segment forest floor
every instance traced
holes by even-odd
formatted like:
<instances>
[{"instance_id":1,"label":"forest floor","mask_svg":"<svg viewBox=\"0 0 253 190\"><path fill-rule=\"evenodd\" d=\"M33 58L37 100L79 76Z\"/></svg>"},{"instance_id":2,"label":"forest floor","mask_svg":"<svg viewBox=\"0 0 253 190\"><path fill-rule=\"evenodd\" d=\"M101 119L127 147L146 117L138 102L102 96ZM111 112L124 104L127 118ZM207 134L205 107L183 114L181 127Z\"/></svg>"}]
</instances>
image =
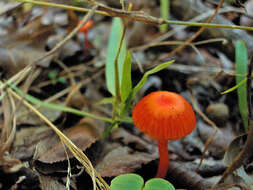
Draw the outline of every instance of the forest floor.
<instances>
[{"instance_id":1,"label":"forest floor","mask_svg":"<svg viewBox=\"0 0 253 190\"><path fill-rule=\"evenodd\" d=\"M76 1L49 1L70 6L81 6L82 10L27 4L19 2L2 0L0 4L0 72L1 76L0 87L1 101L0 108L1 114L0 131L0 190L59 190L63 189L88 190L94 188L94 180L90 176L94 170L97 176L97 185L104 183L110 185L111 180L120 174L135 173L143 177L144 181L155 177L159 161L157 142L139 131L131 121L132 109L141 98L154 91L171 91L180 94L190 102L196 114L196 129L188 136L179 140L169 141L168 148L170 156L170 163L166 179L178 189L196 190L217 189L253 189L253 177L252 150L249 144L251 124L247 130L248 115L250 104L249 98L251 86L250 79L241 86L245 96L238 97L240 92L239 88L223 94L221 93L235 86L250 73L250 59L253 47L252 27L247 30L207 26L197 35L202 26L179 25L180 21L199 23L209 22L229 26L235 25L253 27L253 1L239 2L226 2L219 7L223 1L209 0L171 0L169 9L164 8L169 14L169 20L178 21L178 24L170 24L162 30L159 25L161 14L161 5L159 0L153 1L145 0L125 1L125 9L132 2L131 14L126 14L122 9L121 0L100 0L96 8L93 1L82 2ZM120 29L125 31L124 41L126 49L131 56L131 83L134 88L148 71L158 65L174 60L175 62L147 77L145 84L138 90L123 117L117 111L122 108L114 93L114 83L110 84L115 73L111 50L116 53L121 36L117 36ZM87 21L91 24L81 32L77 27L80 20ZM121 17L128 24L124 29L122 22L112 17ZM127 86L122 85L121 92L127 92ZM224 171L228 171L228 177L224 177ZM99 189L109 189L102 185ZM86 12L92 8L97 11ZM121 101L124 99L121 93ZM236 163L235 158L240 159ZM220 180L223 175L224 180Z\"/></svg>"}]
</instances>

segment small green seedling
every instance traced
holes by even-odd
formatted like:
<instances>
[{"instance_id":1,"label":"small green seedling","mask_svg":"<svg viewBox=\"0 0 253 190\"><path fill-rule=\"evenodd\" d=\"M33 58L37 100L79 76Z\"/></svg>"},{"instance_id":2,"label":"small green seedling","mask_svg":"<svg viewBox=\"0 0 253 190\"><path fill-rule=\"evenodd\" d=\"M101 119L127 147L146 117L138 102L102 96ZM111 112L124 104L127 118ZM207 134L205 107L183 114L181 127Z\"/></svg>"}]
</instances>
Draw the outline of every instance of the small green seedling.
<instances>
[{"instance_id":1,"label":"small green seedling","mask_svg":"<svg viewBox=\"0 0 253 190\"><path fill-rule=\"evenodd\" d=\"M130 174L123 174L116 177L111 181L111 185L110 186L111 190L175 190L174 186L169 182L166 180L159 178L153 178L149 180L144 184L144 181L142 177L136 174L128 173Z\"/></svg>"},{"instance_id":2,"label":"small green seedling","mask_svg":"<svg viewBox=\"0 0 253 190\"><path fill-rule=\"evenodd\" d=\"M112 97L102 100L99 104L112 104L113 108L112 118L113 122L108 127L104 134L104 138L114 129L118 129L118 121L121 120L127 121L125 120L131 121L131 118L127 117L130 110L137 92L141 89L147 80L149 76L158 72L164 69L174 62L174 60L171 60L165 63L160 64L145 73L142 78L136 86L132 86L131 69L132 63L131 52L127 50L127 47L124 35L126 30L126 21L124 22L119 18L114 18L112 22L111 32L108 45L107 52L105 70L106 83L108 91L111 93Z\"/></svg>"},{"instance_id":3,"label":"small green seedling","mask_svg":"<svg viewBox=\"0 0 253 190\"><path fill-rule=\"evenodd\" d=\"M60 76L61 77L58 77L58 73L54 71L52 71L48 73L48 77L50 78L52 84L54 85L58 83L58 82L64 84L66 83L66 79L65 78Z\"/></svg>"}]
</instances>

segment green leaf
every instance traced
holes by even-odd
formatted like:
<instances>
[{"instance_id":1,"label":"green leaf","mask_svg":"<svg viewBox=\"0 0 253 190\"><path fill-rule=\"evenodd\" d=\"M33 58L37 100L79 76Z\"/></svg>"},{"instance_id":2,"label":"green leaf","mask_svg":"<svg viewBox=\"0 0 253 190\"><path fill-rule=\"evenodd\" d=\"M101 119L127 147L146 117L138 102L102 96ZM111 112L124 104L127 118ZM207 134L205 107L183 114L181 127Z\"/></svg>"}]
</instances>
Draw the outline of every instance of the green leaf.
<instances>
[{"instance_id":1,"label":"green leaf","mask_svg":"<svg viewBox=\"0 0 253 190\"><path fill-rule=\"evenodd\" d=\"M130 174L132 173L128 174L123 174L116 177L111 181L111 187L110 185L111 190L175 190L174 186L169 182L163 179L159 178L153 178L147 181L144 187L144 181L142 177L136 174Z\"/></svg>"},{"instance_id":2,"label":"green leaf","mask_svg":"<svg viewBox=\"0 0 253 190\"><path fill-rule=\"evenodd\" d=\"M147 80L149 75L156 73L164 69L174 62L174 60L171 60L171 61L161 64L150 70L146 72L142 78L139 82L134 88L132 92L132 100L134 99L136 94L143 86Z\"/></svg>"},{"instance_id":3,"label":"green leaf","mask_svg":"<svg viewBox=\"0 0 253 190\"><path fill-rule=\"evenodd\" d=\"M132 65L131 55L130 51L128 51L124 64L122 76L121 89L121 99L123 103L126 101L132 89L131 71L131 63Z\"/></svg>"},{"instance_id":4,"label":"green leaf","mask_svg":"<svg viewBox=\"0 0 253 190\"><path fill-rule=\"evenodd\" d=\"M65 84L66 82L66 78L63 77L59 77L58 80L60 83Z\"/></svg>"},{"instance_id":5,"label":"green leaf","mask_svg":"<svg viewBox=\"0 0 253 190\"><path fill-rule=\"evenodd\" d=\"M112 104L113 104L113 102L115 98L113 97L106 97L108 98L103 98L103 99L96 103L94 104L99 105Z\"/></svg>"},{"instance_id":6,"label":"green leaf","mask_svg":"<svg viewBox=\"0 0 253 190\"><path fill-rule=\"evenodd\" d=\"M144 181L142 177L136 174L124 174L116 177L111 181L111 185L110 186L111 190L142 190L143 184L144 186Z\"/></svg>"},{"instance_id":7,"label":"green leaf","mask_svg":"<svg viewBox=\"0 0 253 190\"><path fill-rule=\"evenodd\" d=\"M233 87L223 92L220 93L222 94L226 94L231 92L235 90L243 84L245 84L247 80L246 78L241 81L239 82L241 83L239 83Z\"/></svg>"},{"instance_id":8,"label":"green leaf","mask_svg":"<svg viewBox=\"0 0 253 190\"><path fill-rule=\"evenodd\" d=\"M51 80L56 79L56 78L58 74L58 73L54 71L50 71L48 74L48 76Z\"/></svg>"},{"instance_id":9,"label":"green leaf","mask_svg":"<svg viewBox=\"0 0 253 190\"><path fill-rule=\"evenodd\" d=\"M102 139L104 139L108 137L110 133L113 129L118 129L118 122L113 122L115 123L112 123L107 127L103 133Z\"/></svg>"},{"instance_id":10,"label":"green leaf","mask_svg":"<svg viewBox=\"0 0 253 190\"><path fill-rule=\"evenodd\" d=\"M155 178L148 180L145 184L145 186L143 190L175 190L174 186L169 182L166 180L159 178Z\"/></svg>"},{"instance_id":11,"label":"green leaf","mask_svg":"<svg viewBox=\"0 0 253 190\"><path fill-rule=\"evenodd\" d=\"M110 36L109 38L109 42L107 50L106 63L106 69L105 73L106 79L106 84L109 92L110 92L114 97L116 93L115 86L115 79L114 64L118 50L119 51L121 38L123 34L123 24L120 18L113 18ZM126 54L126 46L125 39L122 44L122 45L118 60L118 68L120 84L121 84L122 76L123 65L125 60Z\"/></svg>"},{"instance_id":12,"label":"green leaf","mask_svg":"<svg viewBox=\"0 0 253 190\"><path fill-rule=\"evenodd\" d=\"M236 75L237 73L236 80L236 84L239 85L242 81L248 79L246 78L247 74L247 58L248 58L247 54L247 50L245 46L245 44L242 40L238 40L235 44L236 52L236 57L235 55L236 61ZM245 129L246 132L248 129L248 114L247 95L247 85L248 84L244 83L237 88L238 100L239 108L243 122Z\"/></svg>"}]
</instances>

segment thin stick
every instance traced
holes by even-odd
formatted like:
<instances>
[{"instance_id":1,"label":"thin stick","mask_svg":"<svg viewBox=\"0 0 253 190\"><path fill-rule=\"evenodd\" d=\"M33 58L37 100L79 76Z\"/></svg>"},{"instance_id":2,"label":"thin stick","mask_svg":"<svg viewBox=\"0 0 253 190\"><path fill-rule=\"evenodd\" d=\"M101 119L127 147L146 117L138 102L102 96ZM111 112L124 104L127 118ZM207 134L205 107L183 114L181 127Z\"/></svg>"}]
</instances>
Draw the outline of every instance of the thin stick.
<instances>
[{"instance_id":1,"label":"thin stick","mask_svg":"<svg viewBox=\"0 0 253 190\"><path fill-rule=\"evenodd\" d=\"M194 22L180 21L164 20L164 19L151 16L139 11L124 11L120 9L116 9L105 6L106 5L99 4L99 10L94 11L95 14L98 14L106 16L117 17L126 18L130 20L140 21L145 23L157 25L166 24L181 25L199 27L203 27L201 26L212 28L223 28L236 29L253 31L253 27L242 26L234 25L214 24L210 23L200 23ZM87 9L73 6L64 5L62 4L50 3L41 1L29 0L15 0L18 1L43 6L48 6L52 7L59 8L81 12L89 12L90 10L91 9Z\"/></svg>"},{"instance_id":2,"label":"thin stick","mask_svg":"<svg viewBox=\"0 0 253 190\"><path fill-rule=\"evenodd\" d=\"M207 27L203 25L193 36L186 41L186 43L190 43L198 37L206 28ZM224 0L220 0L219 4L212 15L208 18L207 23L210 23L214 18L218 12L218 11L222 6L224 4ZM182 45L173 50L171 53L169 53L168 57L170 57L174 55L176 53L180 51L186 47L186 44L182 44Z\"/></svg>"}]
</instances>

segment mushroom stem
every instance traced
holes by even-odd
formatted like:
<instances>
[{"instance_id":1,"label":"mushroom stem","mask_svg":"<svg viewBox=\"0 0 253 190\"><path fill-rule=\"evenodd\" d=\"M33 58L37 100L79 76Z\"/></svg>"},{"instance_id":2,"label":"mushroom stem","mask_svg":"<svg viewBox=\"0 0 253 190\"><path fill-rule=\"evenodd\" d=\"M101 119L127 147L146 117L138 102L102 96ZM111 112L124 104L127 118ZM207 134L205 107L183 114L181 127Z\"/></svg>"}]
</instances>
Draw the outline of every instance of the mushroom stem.
<instances>
[{"instance_id":1,"label":"mushroom stem","mask_svg":"<svg viewBox=\"0 0 253 190\"><path fill-rule=\"evenodd\" d=\"M163 178L166 176L167 170L169 165L169 161L168 144L168 140L158 140L158 145L159 155L160 157L158 170L156 176L156 177Z\"/></svg>"}]
</instances>

